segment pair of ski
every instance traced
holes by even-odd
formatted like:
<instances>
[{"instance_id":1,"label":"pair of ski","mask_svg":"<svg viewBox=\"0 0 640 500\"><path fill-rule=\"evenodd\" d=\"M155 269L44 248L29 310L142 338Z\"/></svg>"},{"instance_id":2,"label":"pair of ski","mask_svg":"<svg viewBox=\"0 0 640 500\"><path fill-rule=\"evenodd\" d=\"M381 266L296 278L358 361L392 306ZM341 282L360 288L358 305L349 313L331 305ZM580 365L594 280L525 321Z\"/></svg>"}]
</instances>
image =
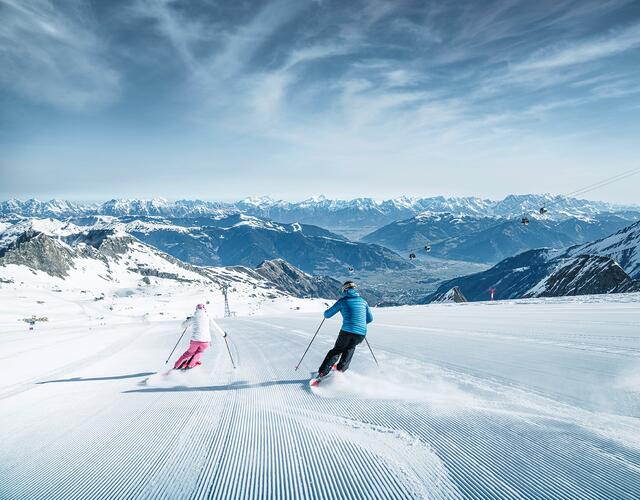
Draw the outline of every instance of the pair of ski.
<instances>
[{"instance_id":1,"label":"pair of ski","mask_svg":"<svg viewBox=\"0 0 640 500\"><path fill-rule=\"evenodd\" d=\"M323 376L319 375L311 379L309 383L310 387L318 387L321 382L329 377L333 372L337 371L337 365L334 364L329 372L328 372Z\"/></svg>"},{"instance_id":2,"label":"pair of ski","mask_svg":"<svg viewBox=\"0 0 640 500\"><path fill-rule=\"evenodd\" d=\"M189 371L201 365L201 363L197 362L195 366L191 366L187 365L189 364L191 360L190 360L183 362L183 363L180 367L176 368L169 369L168 371L162 373L163 376L167 376L171 373L175 371L179 371L184 372Z\"/></svg>"}]
</instances>

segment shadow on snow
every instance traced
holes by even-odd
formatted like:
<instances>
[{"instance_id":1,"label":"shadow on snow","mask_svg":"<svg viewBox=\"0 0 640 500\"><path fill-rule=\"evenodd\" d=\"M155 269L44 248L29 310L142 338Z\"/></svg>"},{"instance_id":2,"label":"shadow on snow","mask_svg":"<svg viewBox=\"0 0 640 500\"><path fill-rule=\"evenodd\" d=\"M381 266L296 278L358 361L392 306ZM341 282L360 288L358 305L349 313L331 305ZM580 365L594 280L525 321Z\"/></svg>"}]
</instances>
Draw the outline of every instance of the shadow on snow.
<instances>
[{"instance_id":1,"label":"shadow on snow","mask_svg":"<svg viewBox=\"0 0 640 500\"><path fill-rule=\"evenodd\" d=\"M226 385L210 386L201 386L191 387L185 386L163 387L154 387L141 389L137 389L125 391L122 393L152 393L175 392L207 392L230 391L249 389L282 385L293 385L298 384L303 385L308 385L309 379L296 379L292 380L277 380L254 383L247 383L243 381L237 381Z\"/></svg>"},{"instance_id":2,"label":"shadow on snow","mask_svg":"<svg viewBox=\"0 0 640 500\"><path fill-rule=\"evenodd\" d=\"M97 381L116 380L134 378L149 376L154 374L154 372L142 372L138 373L116 376L96 377L87 378L83 377L77 377L65 379L52 380L36 382L39 385L52 383L71 382L80 382Z\"/></svg>"}]
</instances>

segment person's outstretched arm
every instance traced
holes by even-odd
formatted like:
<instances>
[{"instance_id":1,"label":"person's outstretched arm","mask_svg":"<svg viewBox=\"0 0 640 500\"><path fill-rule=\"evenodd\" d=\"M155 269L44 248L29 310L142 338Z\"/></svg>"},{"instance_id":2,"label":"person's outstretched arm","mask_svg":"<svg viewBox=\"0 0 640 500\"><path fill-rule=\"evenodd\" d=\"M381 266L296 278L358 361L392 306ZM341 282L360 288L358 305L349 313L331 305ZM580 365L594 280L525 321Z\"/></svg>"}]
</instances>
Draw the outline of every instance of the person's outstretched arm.
<instances>
[{"instance_id":1,"label":"person's outstretched arm","mask_svg":"<svg viewBox=\"0 0 640 500\"><path fill-rule=\"evenodd\" d=\"M223 330L221 328L213 318L210 318L210 326L216 330L223 338L227 336L227 333Z\"/></svg>"},{"instance_id":2,"label":"person's outstretched arm","mask_svg":"<svg viewBox=\"0 0 640 500\"><path fill-rule=\"evenodd\" d=\"M339 299L339 300L335 302L333 306L332 306L324 312L324 318L330 318L336 314L341 310L342 306L342 300Z\"/></svg>"},{"instance_id":3,"label":"person's outstretched arm","mask_svg":"<svg viewBox=\"0 0 640 500\"><path fill-rule=\"evenodd\" d=\"M193 316L189 316L181 323L181 327L184 328L186 328L191 324Z\"/></svg>"},{"instance_id":4,"label":"person's outstretched arm","mask_svg":"<svg viewBox=\"0 0 640 500\"><path fill-rule=\"evenodd\" d=\"M372 322L373 320L373 315L369 306L367 304L366 311L366 323L368 324Z\"/></svg>"}]
</instances>

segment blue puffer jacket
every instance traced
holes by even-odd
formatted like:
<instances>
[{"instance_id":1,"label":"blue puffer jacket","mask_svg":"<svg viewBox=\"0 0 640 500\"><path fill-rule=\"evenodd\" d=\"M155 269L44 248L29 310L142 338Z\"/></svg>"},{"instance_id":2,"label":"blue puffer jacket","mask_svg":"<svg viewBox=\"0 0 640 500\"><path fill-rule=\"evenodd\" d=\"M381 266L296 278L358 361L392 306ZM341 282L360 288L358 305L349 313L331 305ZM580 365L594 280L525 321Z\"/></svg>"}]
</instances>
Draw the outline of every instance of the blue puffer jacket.
<instances>
[{"instance_id":1,"label":"blue puffer jacket","mask_svg":"<svg viewBox=\"0 0 640 500\"><path fill-rule=\"evenodd\" d=\"M367 332L367 324L373 321L373 316L367 303L358 293L355 289L348 289L345 293L331 308L327 309L324 313L324 318L330 318L338 312L342 314L343 319L342 330L352 333L365 336Z\"/></svg>"}]
</instances>

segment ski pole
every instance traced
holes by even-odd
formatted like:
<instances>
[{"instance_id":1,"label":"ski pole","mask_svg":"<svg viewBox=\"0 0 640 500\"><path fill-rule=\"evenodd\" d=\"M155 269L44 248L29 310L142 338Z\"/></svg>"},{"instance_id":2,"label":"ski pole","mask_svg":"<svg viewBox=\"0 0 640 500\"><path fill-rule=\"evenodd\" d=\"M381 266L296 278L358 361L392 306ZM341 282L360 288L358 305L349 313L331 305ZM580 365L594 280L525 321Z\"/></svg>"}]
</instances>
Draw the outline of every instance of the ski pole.
<instances>
[{"instance_id":1,"label":"ski pole","mask_svg":"<svg viewBox=\"0 0 640 500\"><path fill-rule=\"evenodd\" d=\"M365 336L365 342L366 342L369 349L372 355L375 362L379 369L379 364L368 341Z\"/></svg>"},{"instance_id":2,"label":"ski pole","mask_svg":"<svg viewBox=\"0 0 640 500\"><path fill-rule=\"evenodd\" d=\"M295 371L297 371L302 361L306 355L313 342L320 330L325 321L326 318L323 318L323 319L316 331L308 346L299 362L295 368Z\"/></svg>"},{"instance_id":3,"label":"ski pole","mask_svg":"<svg viewBox=\"0 0 640 500\"><path fill-rule=\"evenodd\" d=\"M223 336L228 353L231 363L234 369L236 369L236 366L233 360L230 350L227 340L227 335Z\"/></svg>"},{"instance_id":4,"label":"ski pole","mask_svg":"<svg viewBox=\"0 0 640 500\"><path fill-rule=\"evenodd\" d=\"M187 330L188 326L184 328L184 330L178 341L171 352L171 353L165 362L165 364L168 363L169 360L173 354Z\"/></svg>"}]
</instances>

